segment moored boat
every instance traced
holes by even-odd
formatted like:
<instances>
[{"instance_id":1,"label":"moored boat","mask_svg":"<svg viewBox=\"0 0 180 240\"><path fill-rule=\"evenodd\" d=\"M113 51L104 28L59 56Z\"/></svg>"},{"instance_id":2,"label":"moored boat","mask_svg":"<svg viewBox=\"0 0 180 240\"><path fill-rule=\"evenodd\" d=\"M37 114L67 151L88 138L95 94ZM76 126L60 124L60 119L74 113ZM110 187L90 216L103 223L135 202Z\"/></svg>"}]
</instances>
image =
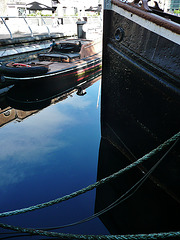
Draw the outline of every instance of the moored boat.
<instances>
[{"instance_id":1,"label":"moored boat","mask_svg":"<svg viewBox=\"0 0 180 240\"><path fill-rule=\"evenodd\" d=\"M120 157L117 158L124 167L134 162L169 139L180 131L180 70L179 66L180 58L180 32L179 17L164 12L152 7L148 7L148 1L134 1L130 3L126 1L116 0L105 0L104 7L103 56L101 113L101 128L102 140L106 139L111 146L120 152ZM171 220L174 212L180 214L180 190L179 186L180 178L180 141L176 143L155 171L152 172L148 179L147 189L139 194L137 198L139 202L135 201L136 196L132 196L127 202L127 209L131 208L131 212L124 212L123 205L120 208L119 212L114 213L119 216L118 222L116 230L111 230L111 234L146 233L172 231L179 231L179 223L175 221L173 226ZM172 143L167 148L134 169L134 173L129 172L115 187L118 198L122 188L126 190L130 189L138 180L139 173L143 177L151 168L169 150ZM109 174L104 172L98 176L98 180ZM162 214L167 208L171 209L167 215ZM157 204L155 198L161 195L161 201L157 200ZM148 190L149 180L153 187ZM148 206L146 199L148 192L149 204ZM156 206L158 206L159 212L153 209ZM105 166L110 166L110 163L104 162ZM129 224L127 228L125 230L125 224ZM150 212L156 213L150 216ZM134 225L137 220L138 224ZM162 203L164 197L164 203Z\"/></svg>"},{"instance_id":2,"label":"moored boat","mask_svg":"<svg viewBox=\"0 0 180 240\"><path fill-rule=\"evenodd\" d=\"M30 62L17 63L15 62L10 62L0 66L1 78L1 82L7 82L11 84L18 83L18 84L49 80L56 80L60 77L68 76L72 78L76 78L101 66L101 52L102 48L101 43L101 39L93 40L79 39L66 39L57 43L53 43L49 50L47 52L39 54L35 60Z\"/></svg>"}]
</instances>

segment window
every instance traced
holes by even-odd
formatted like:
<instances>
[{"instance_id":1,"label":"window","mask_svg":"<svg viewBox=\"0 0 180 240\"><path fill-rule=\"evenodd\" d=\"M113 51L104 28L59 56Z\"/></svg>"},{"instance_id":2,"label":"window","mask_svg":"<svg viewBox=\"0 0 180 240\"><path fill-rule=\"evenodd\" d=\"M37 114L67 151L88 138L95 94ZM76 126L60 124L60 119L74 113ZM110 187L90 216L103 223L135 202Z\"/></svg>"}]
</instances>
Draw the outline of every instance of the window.
<instances>
[{"instance_id":1,"label":"window","mask_svg":"<svg viewBox=\"0 0 180 240\"><path fill-rule=\"evenodd\" d=\"M25 8L18 8L18 16L24 16L25 14Z\"/></svg>"}]
</instances>

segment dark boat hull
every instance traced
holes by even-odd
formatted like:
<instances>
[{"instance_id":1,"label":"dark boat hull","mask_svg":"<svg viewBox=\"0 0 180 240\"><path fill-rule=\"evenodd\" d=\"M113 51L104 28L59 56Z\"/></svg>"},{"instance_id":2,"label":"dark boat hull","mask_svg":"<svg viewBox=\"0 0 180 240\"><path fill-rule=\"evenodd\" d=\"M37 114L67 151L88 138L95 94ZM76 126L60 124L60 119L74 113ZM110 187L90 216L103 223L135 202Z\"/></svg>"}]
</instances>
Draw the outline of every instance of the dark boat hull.
<instances>
[{"instance_id":1,"label":"dark boat hull","mask_svg":"<svg viewBox=\"0 0 180 240\"><path fill-rule=\"evenodd\" d=\"M6 95L6 100L9 105L10 106L17 109L24 110L29 111L27 110L32 110L41 109L46 107L51 104L53 98L60 98L64 99L64 96L66 99L66 95L71 93L71 92L75 90L80 92L81 89L81 92L84 88L88 87L93 83L94 79L97 79L101 74L102 68L101 70L101 65L98 65L98 67L92 71L89 72L80 76L80 78L73 78L70 76L63 77L58 81L50 81L46 80L43 84L39 83L36 83L28 85L27 84L21 85L16 85L9 90Z\"/></svg>"},{"instance_id":2,"label":"dark boat hull","mask_svg":"<svg viewBox=\"0 0 180 240\"><path fill-rule=\"evenodd\" d=\"M89 72L91 72L95 70L101 66L101 62L102 60L100 54L96 54L92 57L90 57L83 59L82 63L74 64L76 65L66 67L66 68L50 72L44 73L42 74L38 73L38 69L37 68L37 73L34 72L36 76L23 76L25 77L19 76L11 76L11 74L1 76L1 81L4 82L11 84L32 84L36 83L38 84L42 84L45 82L50 81L48 82L59 80L60 78L69 77L76 79L79 78L80 80L80 75L84 76L83 75ZM27 70L28 72L28 67Z\"/></svg>"},{"instance_id":3,"label":"dark boat hull","mask_svg":"<svg viewBox=\"0 0 180 240\"><path fill-rule=\"evenodd\" d=\"M180 33L180 27L160 17L136 8L120 1L112 0L112 5L106 1L104 15L103 63L102 82L101 121L102 138L107 140L120 151L123 158L123 162L128 165L157 147L162 143L170 138L180 130L180 70L179 66L180 48L177 40ZM176 211L180 212L179 204L180 202L180 142L177 142L175 147L167 156L158 168L152 174L150 178L155 187L159 187L159 192L163 191L168 198L171 197L170 205L177 206ZM142 233L144 232L178 230L179 224L177 223L175 228L158 227L156 228L147 223L146 227L130 228L125 232L121 229L118 234L125 233ZM140 171L145 173L161 158L168 148L164 151L154 157L149 161L139 167ZM166 226L171 226L171 218L166 217ZM126 184L123 179L119 189ZM128 218L136 217L130 214Z\"/></svg>"},{"instance_id":4,"label":"dark boat hull","mask_svg":"<svg viewBox=\"0 0 180 240\"><path fill-rule=\"evenodd\" d=\"M124 122L128 127L132 125L132 129L137 129L137 133L141 130L143 134L143 138L147 137L148 142L150 138L154 147L171 137L180 130L180 113L178 109L180 109L180 70L179 66L180 58L180 46L175 41L171 41L143 27L112 10L105 10L104 17L103 73L102 96L102 126L104 122L103 119L107 119L112 120L111 113L114 117L114 121L121 119L128 119L129 123ZM141 150L136 149L138 158L152 149L152 148L142 141ZM117 41L115 34L118 28L122 28L123 34L121 41ZM122 127L119 123L117 127Z\"/></svg>"}]
</instances>

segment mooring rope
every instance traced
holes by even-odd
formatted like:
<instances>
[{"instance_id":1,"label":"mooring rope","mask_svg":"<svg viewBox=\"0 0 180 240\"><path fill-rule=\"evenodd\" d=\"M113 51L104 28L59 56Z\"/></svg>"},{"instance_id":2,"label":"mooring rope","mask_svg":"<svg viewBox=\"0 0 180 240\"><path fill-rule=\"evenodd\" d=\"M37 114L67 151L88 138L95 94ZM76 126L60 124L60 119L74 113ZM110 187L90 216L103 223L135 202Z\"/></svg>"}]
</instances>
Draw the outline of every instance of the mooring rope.
<instances>
[{"instance_id":1,"label":"mooring rope","mask_svg":"<svg viewBox=\"0 0 180 240\"><path fill-rule=\"evenodd\" d=\"M25 208L15 210L6 212L0 213L0 217L6 217L10 216L24 213L40 209L57 204L64 201L68 200L85 193L106 183L113 179L117 178L119 175L133 168L147 160L154 155L159 152L166 147L171 143L175 141L180 138L180 132L174 135L174 136L167 140L156 148L150 152L131 164L115 173L105 178L100 180L95 183L88 186L70 194L44 203L39 204Z\"/></svg>"},{"instance_id":2,"label":"mooring rope","mask_svg":"<svg viewBox=\"0 0 180 240\"><path fill-rule=\"evenodd\" d=\"M176 237L180 237L180 232L169 232L159 233L143 234L139 234L119 235L88 235L61 233L55 232L51 232L40 230L35 229L31 228L26 228L18 227L7 224L0 223L0 227L16 231L23 233L28 233L34 235L38 235L50 237L56 237L59 239L69 239L67 240L75 239L82 240L80 239L87 240L149 240L169 238Z\"/></svg>"},{"instance_id":3,"label":"mooring rope","mask_svg":"<svg viewBox=\"0 0 180 240\"><path fill-rule=\"evenodd\" d=\"M142 185L147 179L149 176L159 165L167 155L174 147L176 144L178 140L176 140L173 144L168 150L151 168L143 177L139 180L129 189L116 200L109 205L105 208L98 212L90 216L79 221L64 225L53 227L40 228L42 229L40 230L46 230L50 231L73 226L89 221L95 218L100 216L118 205L124 201L130 198Z\"/></svg>"},{"instance_id":4,"label":"mooring rope","mask_svg":"<svg viewBox=\"0 0 180 240\"><path fill-rule=\"evenodd\" d=\"M68 227L74 226L91 220L99 216L115 207L124 201L132 196L142 185L157 167L167 155L173 148L176 144L178 140L176 140L173 144L159 160L153 166L146 174L127 191L122 195L118 199L102 210L96 213L91 216L76 222L69 224L59 226L42 228L36 228L36 230L50 231ZM11 235L11 236L0 238L1 239L6 239L14 237L29 236L27 235ZM9 232L11 233L1 233L4 234L16 234L13 232ZM35 233L34 234L35 236Z\"/></svg>"}]
</instances>

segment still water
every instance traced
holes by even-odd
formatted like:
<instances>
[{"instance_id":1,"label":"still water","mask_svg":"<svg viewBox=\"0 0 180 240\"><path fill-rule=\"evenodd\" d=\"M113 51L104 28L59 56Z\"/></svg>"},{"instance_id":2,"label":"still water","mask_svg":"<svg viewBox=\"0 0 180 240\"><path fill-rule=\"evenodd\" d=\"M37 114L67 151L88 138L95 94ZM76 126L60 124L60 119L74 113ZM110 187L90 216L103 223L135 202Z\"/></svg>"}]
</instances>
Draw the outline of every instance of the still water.
<instances>
[{"instance_id":1,"label":"still water","mask_svg":"<svg viewBox=\"0 0 180 240\"><path fill-rule=\"evenodd\" d=\"M100 108L98 104L98 96L100 85L100 79L86 90L86 94L82 96L78 96L75 91L64 100L60 101L32 114L25 113L26 117L20 120L13 120L4 125L0 129L0 174L1 178L0 185L0 212L3 212L27 207L55 199L71 193L96 182L97 174L98 156L101 136L100 129ZM28 213L2 218L1 222L18 226L32 228L54 227L75 222L90 216L94 213L96 191L94 190L62 203L46 208ZM97 218L86 223L62 229L56 231L67 233L90 234L108 234L108 231L99 219ZM14 239L43 239L43 237L27 236L18 237ZM9 231L1 229L0 239L5 239L11 235L1 233Z\"/></svg>"}]
</instances>

